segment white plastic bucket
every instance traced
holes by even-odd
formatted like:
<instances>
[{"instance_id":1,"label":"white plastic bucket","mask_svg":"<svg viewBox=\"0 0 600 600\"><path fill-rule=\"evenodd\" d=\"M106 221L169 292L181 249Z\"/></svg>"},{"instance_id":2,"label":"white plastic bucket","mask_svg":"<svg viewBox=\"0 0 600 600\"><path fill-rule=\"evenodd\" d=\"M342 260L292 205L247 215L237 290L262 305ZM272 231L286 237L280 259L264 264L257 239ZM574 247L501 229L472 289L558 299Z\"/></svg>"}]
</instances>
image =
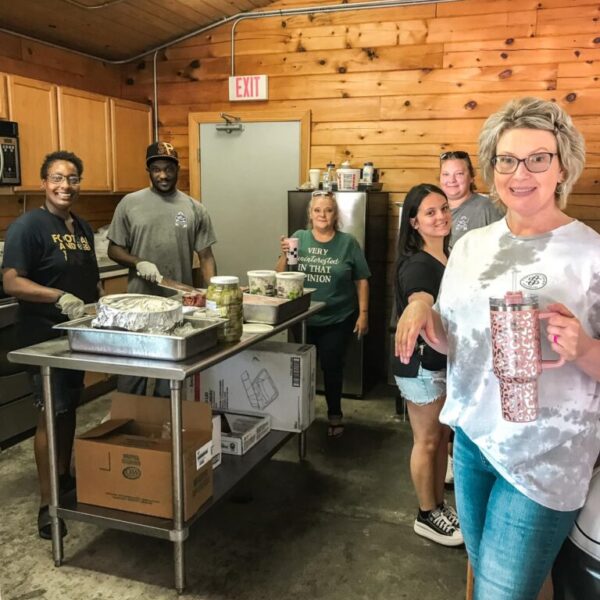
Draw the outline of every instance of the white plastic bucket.
<instances>
[{"instance_id":1,"label":"white plastic bucket","mask_svg":"<svg viewBox=\"0 0 600 600\"><path fill-rule=\"evenodd\" d=\"M305 273L301 272L280 272L276 274L277 296L281 298L294 299L303 295L303 288Z\"/></svg>"},{"instance_id":2,"label":"white plastic bucket","mask_svg":"<svg viewBox=\"0 0 600 600\"><path fill-rule=\"evenodd\" d=\"M247 272L249 291L250 294L254 294L270 296L275 296L276 290L276 272L273 270L253 270Z\"/></svg>"},{"instance_id":3,"label":"white plastic bucket","mask_svg":"<svg viewBox=\"0 0 600 600\"><path fill-rule=\"evenodd\" d=\"M360 169L341 168L336 171L337 179L338 191L354 191L358 189L358 187L360 176Z\"/></svg>"}]
</instances>

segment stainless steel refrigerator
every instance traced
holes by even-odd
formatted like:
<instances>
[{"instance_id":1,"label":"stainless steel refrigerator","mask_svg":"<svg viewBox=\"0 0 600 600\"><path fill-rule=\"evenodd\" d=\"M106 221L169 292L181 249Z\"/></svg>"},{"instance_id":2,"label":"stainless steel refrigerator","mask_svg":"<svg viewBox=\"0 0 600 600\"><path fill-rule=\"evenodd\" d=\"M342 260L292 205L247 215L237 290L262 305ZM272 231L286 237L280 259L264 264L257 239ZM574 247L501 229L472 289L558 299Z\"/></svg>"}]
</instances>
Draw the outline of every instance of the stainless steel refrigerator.
<instances>
[{"instance_id":1,"label":"stainless steel refrigerator","mask_svg":"<svg viewBox=\"0 0 600 600\"><path fill-rule=\"evenodd\" d=\"M340 229L355 236L365 254L371 271L369 313L369 334L359 341L354 335L349 346L344 374L343 396L360 397L376 382L384 381L387 363L385 353L387 324L385 319L388 221L388 192L335 192L340 214ZM307 225L307 209L311 191L289 191L288 196L288 234L300 229L305 229ZM317 382L318 389L322 389L322 378L319 372Z\"/></svg>"}]
</instances>

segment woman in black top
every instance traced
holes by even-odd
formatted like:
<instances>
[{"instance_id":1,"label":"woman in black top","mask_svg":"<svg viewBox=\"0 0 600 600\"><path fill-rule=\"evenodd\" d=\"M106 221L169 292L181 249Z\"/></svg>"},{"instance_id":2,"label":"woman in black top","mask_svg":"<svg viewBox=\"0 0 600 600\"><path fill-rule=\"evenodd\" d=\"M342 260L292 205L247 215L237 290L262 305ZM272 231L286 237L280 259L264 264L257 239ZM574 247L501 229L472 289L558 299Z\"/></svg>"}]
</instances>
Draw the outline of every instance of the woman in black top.
<instances>
[{"instance_id":1,"label":"woman in black top","mask_svg":"<svg viewBox=\"0 0 600 600\"><path fill-rule=\"evenodd\" d=\"M446 546L462 545L463 540L455 510L444 502L444 481L446 469L449 429L438 421L445 398L446 384L446 357L435 352L420 337L410 362L407 366L395 358L394 369L397 385L407 405L414 441L410 460L411 475L419 503L419 510L414 525L415 533ZM444 192L434 185L421 184L409 190L403 205L397 252L395 294L398 319L408 304L416 300L423 300L431 306L435 303L447 260L451 221L450 209Z\"/></svg>"},{"instance_id":2,"label":"woman in black top","mask_svg":"<svg viewBox=\"0 0 600 600\"><path fill-rule=\"evenodd\" d=\"M46 156L41 168L41 184L46 196L42 207L27 212L10 225L5 242L3 262L3 282L5 291L19 300L17 327L19 339L24 347L61 335L53 326L58 323L84 315L84 304L95 302L101 292L98 267L94 250L93 232L88 223L76 216L71 210L79 195L83 163L77 156L70 152L58 151ZM75 427L75 412L83 385L84 372L54 368L52 382L56 428L57 460L61 491L67 491L75 486L69 471ZM41 501L38 517L38 531L41 538L51 539L50 517L48 511L50 491L47 435L44 415L40 413L34 443L34 449L38 471ZM43 409L41 378L39 368L31 370L32 384L37 405ZM61 519L61 534L66 535L66 527Z\"/></svg>"}]
</instances>

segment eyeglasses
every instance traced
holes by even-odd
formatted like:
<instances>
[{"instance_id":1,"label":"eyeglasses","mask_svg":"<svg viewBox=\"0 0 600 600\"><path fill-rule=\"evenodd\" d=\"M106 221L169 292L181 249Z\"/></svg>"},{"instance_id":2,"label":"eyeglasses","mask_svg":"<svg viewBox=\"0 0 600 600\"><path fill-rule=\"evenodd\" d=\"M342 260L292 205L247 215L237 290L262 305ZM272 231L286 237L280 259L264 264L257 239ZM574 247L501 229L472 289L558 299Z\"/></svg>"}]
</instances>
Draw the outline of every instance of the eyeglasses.
<instances>
[{"instance_id":1,"label":"eyeglasses","mask_svg":"<svg viewBox=\"0 0 600 600\"><path fill-rule=\"evenodd\" d=\"M496 155L491 159L491 163L498 174L511 174L516 172L520 163L523 163L526 169L532 173L541 173L547 171L550 167L553 158L558 153L544 152L536 153L520 159L510 155Z\"/></svg>"},{"instance_id":2,"label":"eyeglasses","mask_svg":"<svg viewBox=\"0 0 600 600\"><path fill-rule=\"evenodd\" d=\"M60 184L67 180L68 184L74 186L79 185L81 181L81 177L76 175L72 175L66 176L58 173L54 173L48 175L46 179L50 182L56 184Z\"/></svg>"},{"instance_id":3,"label":"eyeglasses","mask_svg":"<svg viewBox=\"0 0 600 600\"><path fill-rule=\"evenodd\" d=\"M313 191L311 195L313 197L333 197L333 193L329 191L317 190L318 191Z\"/></svg>"},{"instance_id":4,"label":"eyeglasses","mask_svg":"<svg viewBox=\"0 0 600 600\"><path fill-rule=\"evenodd\" d=\"M440 161L451 159L458 159L467 160L470 164L470 157L467 151L448 151L440 154Z\"/></svg>"}]
</instances>

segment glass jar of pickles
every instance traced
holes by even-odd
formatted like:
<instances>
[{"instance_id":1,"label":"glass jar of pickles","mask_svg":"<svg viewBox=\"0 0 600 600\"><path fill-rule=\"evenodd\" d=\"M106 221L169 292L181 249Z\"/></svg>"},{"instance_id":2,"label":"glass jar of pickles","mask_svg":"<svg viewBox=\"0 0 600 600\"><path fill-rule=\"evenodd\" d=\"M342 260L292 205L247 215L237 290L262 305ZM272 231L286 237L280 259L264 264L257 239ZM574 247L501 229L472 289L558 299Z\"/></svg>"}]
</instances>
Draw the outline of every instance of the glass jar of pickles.
<instances>
[{"instance_id":1,"label":"glass jar of pickles","mask_svg":"<svg viewBox=\"0 0 600 600\"><path fill-rule=\"evenodd\" d=\"M222 327L218 329L218 337L219 341L230 342L235 342L239 341L242 335L243 319L243 295L239 285L239 278L234 276L215 276L210 279L210 284L207 291L206 298L206 308L219 314L219 316L228 320Z\"/></svg>"}]
</instances>

